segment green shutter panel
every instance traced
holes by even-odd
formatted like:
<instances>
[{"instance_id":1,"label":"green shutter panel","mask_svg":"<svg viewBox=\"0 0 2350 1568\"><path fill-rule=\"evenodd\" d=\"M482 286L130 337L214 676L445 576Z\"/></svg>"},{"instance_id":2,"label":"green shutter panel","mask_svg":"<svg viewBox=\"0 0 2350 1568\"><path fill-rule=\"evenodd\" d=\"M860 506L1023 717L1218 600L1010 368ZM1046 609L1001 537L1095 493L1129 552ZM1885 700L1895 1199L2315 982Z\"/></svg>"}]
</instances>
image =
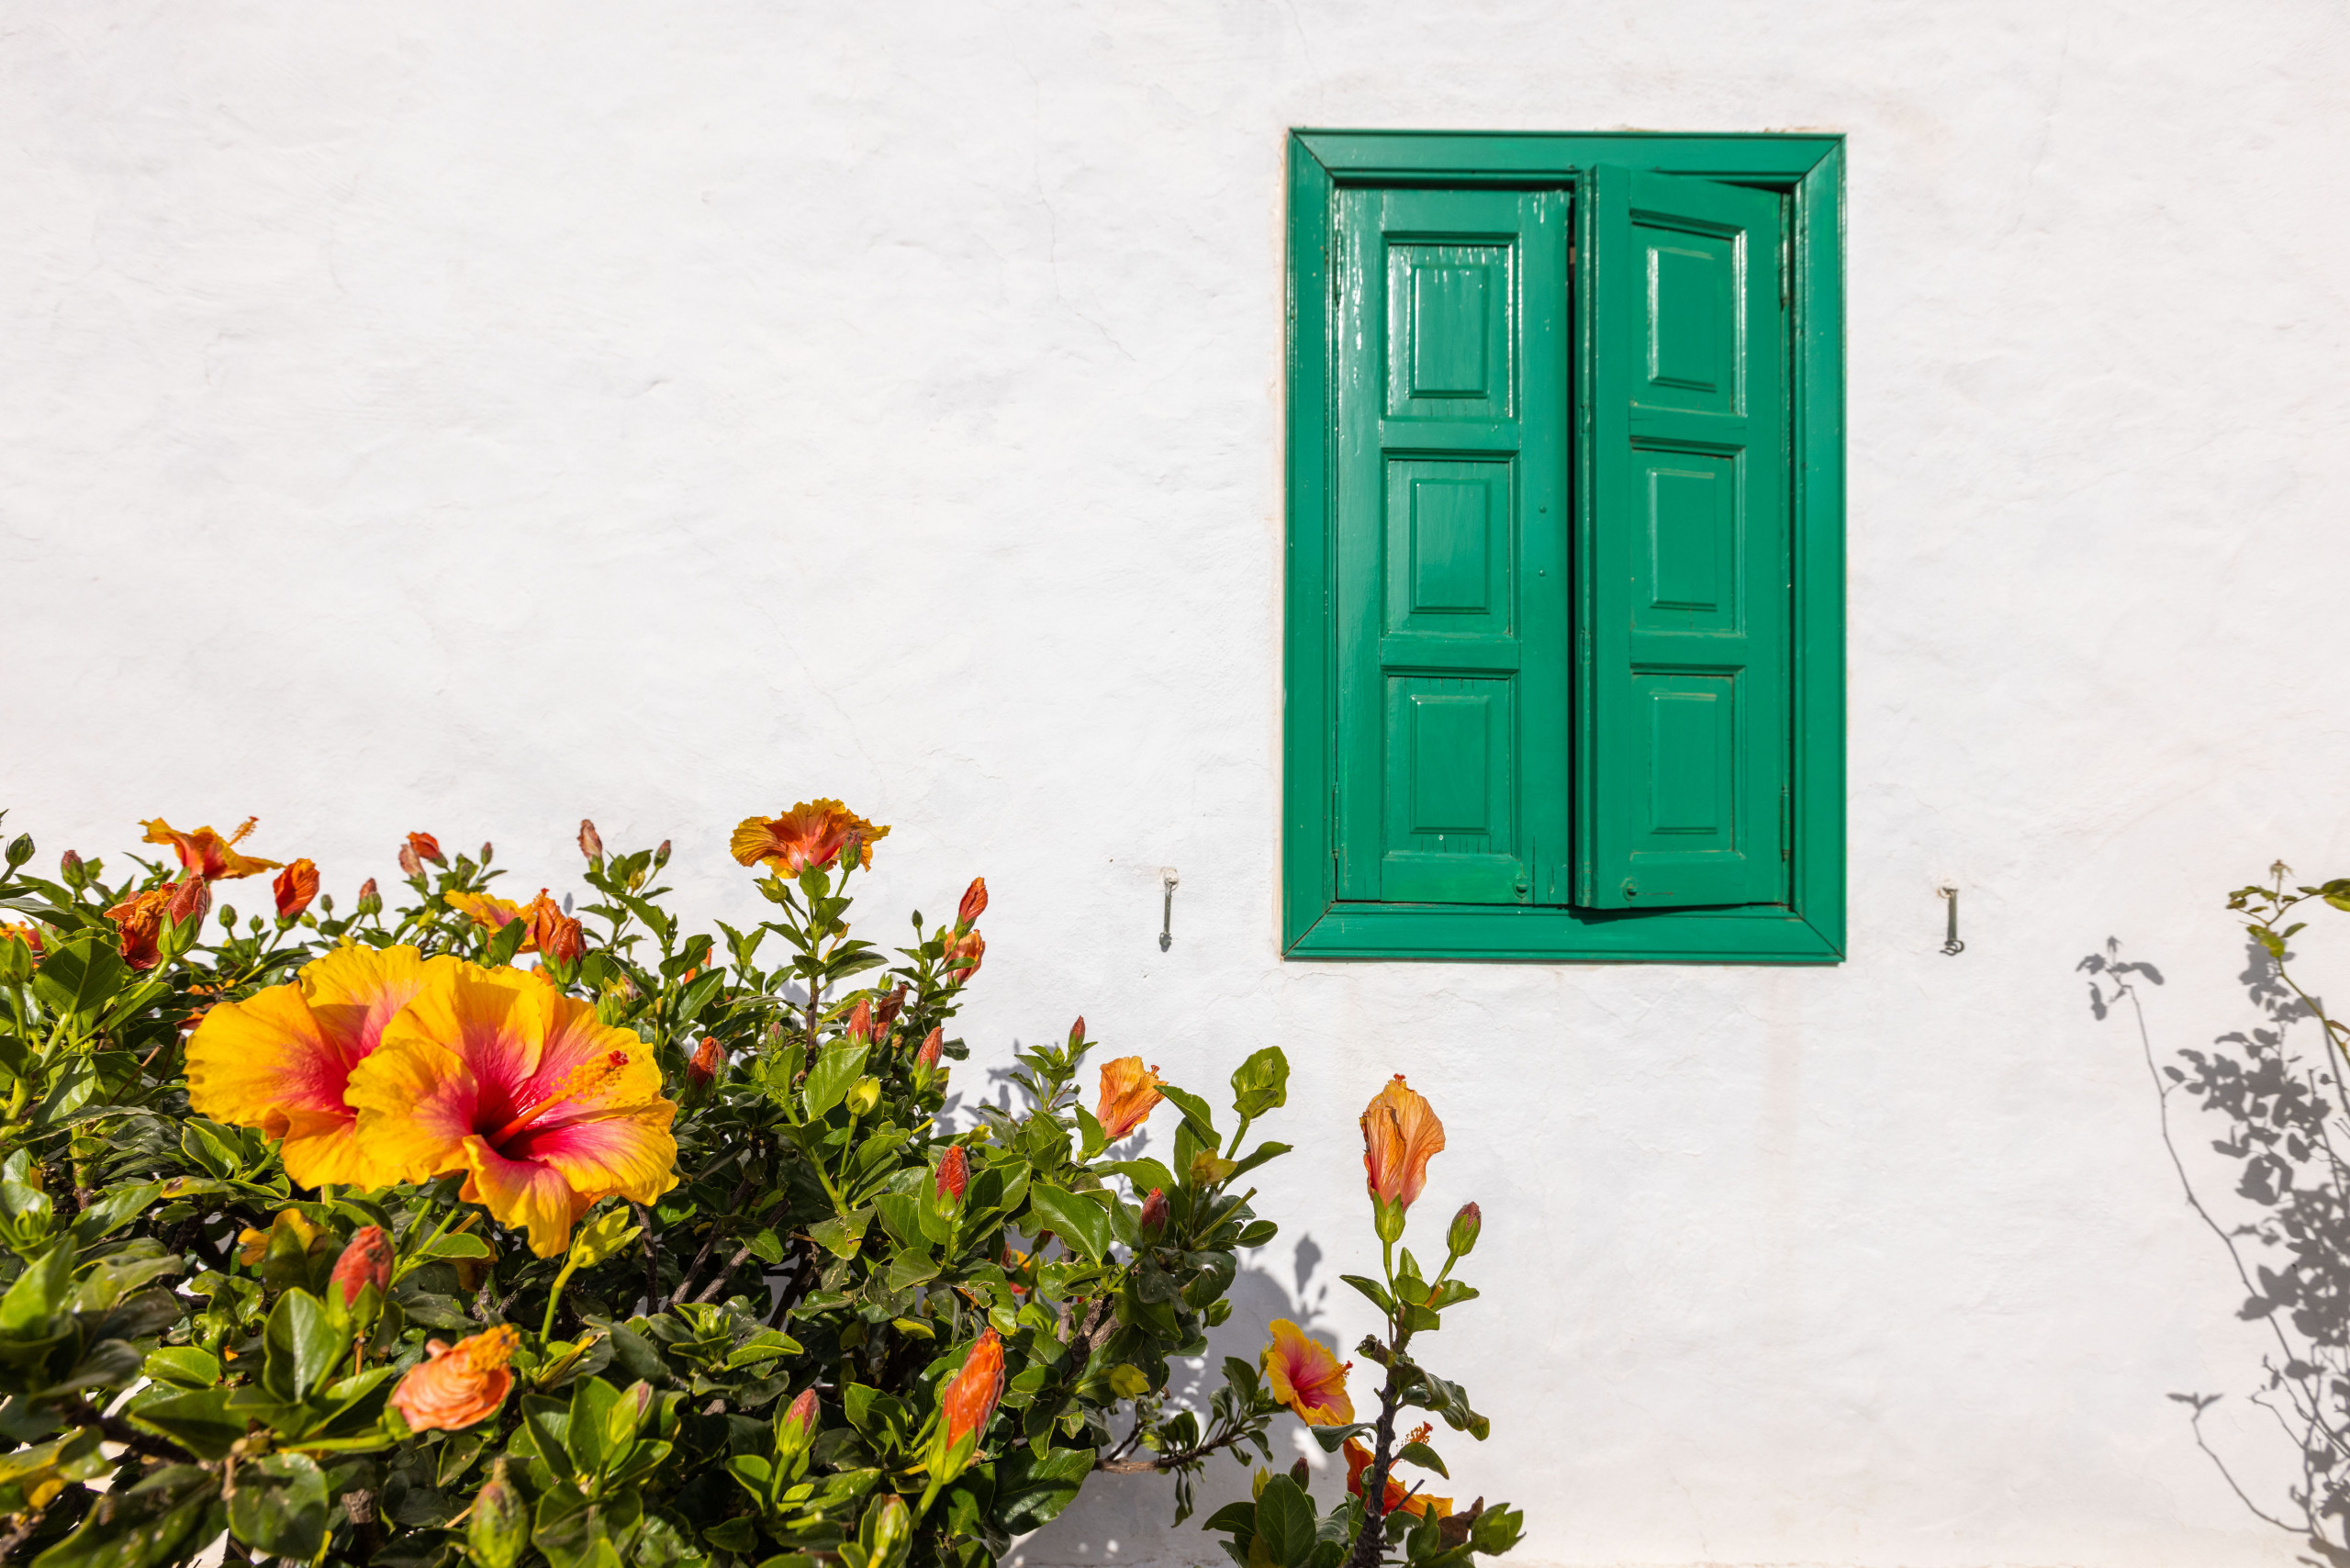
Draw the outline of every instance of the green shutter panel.
<instances>
[{"instance_id":1,"label":"green shutter panel","mask_svg":"<svg viewBox=\"0 0 2350 1568\"><path fill-rule=\"evenodd\" d=\"M1789 452L1780 197L1747 187L1599 164L1590 180L1581 234L1588 370L1582 388L1589 488L1581 534L1579 612L1586 619L1578 670L1577 902L1606 909L1784 902L1788 895L1781 803L1789 780L1790 668Z\"/></svg>"},{"instance_id":2,"label":"green shutter panel","mask_svg":"<svg viewBox=\"0 0 2350 1568\"><path fill-rule=\"evenodd\" d=\"M1337 214L1336 571L1338 898L1360 902L1499 904L1565 902L1569 821L1567 488L1567 192L1354 189L1341 192Z\"/></svg>"}]
</instances>

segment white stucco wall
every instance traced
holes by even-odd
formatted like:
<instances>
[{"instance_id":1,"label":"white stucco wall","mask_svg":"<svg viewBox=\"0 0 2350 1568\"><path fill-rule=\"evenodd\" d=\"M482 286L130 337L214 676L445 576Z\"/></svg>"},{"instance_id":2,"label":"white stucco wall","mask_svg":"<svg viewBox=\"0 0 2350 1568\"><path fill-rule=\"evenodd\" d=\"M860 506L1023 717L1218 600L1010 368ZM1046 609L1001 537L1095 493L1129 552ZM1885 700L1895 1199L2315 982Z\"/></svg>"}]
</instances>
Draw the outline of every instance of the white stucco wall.
<instances>
[{"instance_id":1,"label":"white stucco wall","mask_svg":"<svg viewBox=\"0 0 2350 1568\"><path fill-rule=\"evenodd\" d=\"M1528 1509L1528 1563L2252 1564L2290 1560L2193 1449L2172 1390L2226 1392L2213 1436L2267 1453L2243 1405L2261 1347L2221 1255L2181 1209L2134 1037L2089 1018L2075 961L2110 935L2161 966L2156 1047L2194 1045L2248 1018L2221 894L2281 855L2307 873L2347 870L2344 435L2350 407L2349 21L2335 0L1587 0L1575 4L1299 0L1094 6L45 4L0 4L0 801L44 849L120 850L141 816L261 822L263 853L314 855L342 898L410 827L496 842L525 891L569 879L581 813L620 845L676 837L676 879L697 912L741 915L755 902L722 844L737 817L827 792L890 823L867 909L943 911L974 871L990 879L990 954L967 1030L983 1061L1086 1014L1100 1036L1204 1087L1267 1042L1297 1065L1270 1249L1243 1309L1299 1312L1348 1344L1368 1326L1334 1275L1370 1256L1352 1118L1386 1073L1407 1070L1451 1128L1427 1206L1483 1201L1482 1302L1436 1343L1495 1419L1458 1485ZM1282 964L1276 956L1282 135L1293 125L1839 129L1849 133L1852 958L1836 969ZM1157 1488L1121 1483L1031 1545L1032 1561L1203 1559L1203 1536L1162 1536ZM1941 879L1964 888L1965 955L1941 957ZM1181 868L1172 951L1158 951L1158 867Z\"/></svg>"}]
</instances>

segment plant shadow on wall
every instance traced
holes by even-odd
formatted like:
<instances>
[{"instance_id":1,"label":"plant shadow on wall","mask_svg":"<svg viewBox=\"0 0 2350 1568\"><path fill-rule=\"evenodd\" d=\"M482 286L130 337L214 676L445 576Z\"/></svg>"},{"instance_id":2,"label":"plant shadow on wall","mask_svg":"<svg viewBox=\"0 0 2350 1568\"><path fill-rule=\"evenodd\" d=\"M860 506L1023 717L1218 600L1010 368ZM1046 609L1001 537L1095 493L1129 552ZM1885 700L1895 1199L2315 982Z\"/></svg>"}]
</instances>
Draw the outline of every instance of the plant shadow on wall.
<instances>
[{"instance_id":1,"label":"plant shadow on wall","mask_svg":"<svg viewBox=\"0 0 2350 1568\"><path fill-rule=\"evenodd\" d=\"M2138 985L2164 983L2154 965L2123 958L2118 939L2082 959L2093 1014L2102 1021L2126 1006L2157 1094L2162 1137L2190 1211L2221 1244L2246 1294L2239 1316L2264 1326L2273 1340L2247 1398L2274 1439L2260 1451L2231 1457L2213 1442L2203 1419L2222 1394L2177 1392L2168 1396L2186 1407L2191 1436L2241 1502L2257 1517L2300 1538L2326 1568L2350 1568L2350 1030L2296 979L2291 939L2306 927L2297 912L2350 911L2350 879L2288 888L2281 861L2267 881L2234 890L2228 906L2246 920L2246 965L2239 979L2260 1018L2251 1028L2218 1036L2208 1050L2179 1049L2170 1060L2157 1059ZM2209 1144L2233 1179L2222 1193L2195 1142L2205 1128L2217 1129ZM2276 1486L2248 1478L2282 1463L2289 1479Z\"/></svg>"},{"instance_id":2,"label":"plant shadow on wall","mask_svg":"<svg viewBox=\"0 0 2350 1568\"><path fill-rule=\"evenodd\" d=\"M1356 1350L1382 1369L1375 1420L1357 1422L1337 1357L1283 1321L1260 1356L1198 1375L1247 1252L1274 1241L1278 1226L1252 1210L1289 1074L1278 1047L1252 1053L1210 1103L1128 1056L1097 1064L1082 1017L1061 1041L1017 1049L1003 1102L946 1117L948 1075L968 1052L947 1034L984 958L985 883L890 950L851 934L852 883L889 830L821 800L740 824L729 847L769 907L750 929L688 934L657 886L670 846L614 854L582 823L587 900L498 898L490 845L474 859L416 832L398 849L404 891L366 883L340 915L308 859L280 866L239 847L250 834L142 824L170 856L116 871L68 851L44 879L22 834L0 863L0 1560L49 1568L149 1568L208 1555L396 1568L986 1568L1104 1473L1157 1476L1180 1521L1209 1459L1270 1453L1269 1426L1288 1411L1349 1462L1347 1491L1317 1510L1303 1462L1203 1521L1244 1568L1460 1568L1516 1543L1520 1517L1507 1506L1456 1508L1392 1471L1447 1473L1414 1408L1482 1441L1487 1423L1415 1346L1476 1293L1454 1275L1480 1230L1473 1204L1453 1218L1425 1271L1403 1235L1443 1131L1430 1105L1395 1079L1360 1118L1381 1271L1344 1280L1378 1305L1383 1327ZM247 920L214 891L274 870ZM1164 1160L1127 1142L1161 1109Z\"/></svg>"}]
</instances>

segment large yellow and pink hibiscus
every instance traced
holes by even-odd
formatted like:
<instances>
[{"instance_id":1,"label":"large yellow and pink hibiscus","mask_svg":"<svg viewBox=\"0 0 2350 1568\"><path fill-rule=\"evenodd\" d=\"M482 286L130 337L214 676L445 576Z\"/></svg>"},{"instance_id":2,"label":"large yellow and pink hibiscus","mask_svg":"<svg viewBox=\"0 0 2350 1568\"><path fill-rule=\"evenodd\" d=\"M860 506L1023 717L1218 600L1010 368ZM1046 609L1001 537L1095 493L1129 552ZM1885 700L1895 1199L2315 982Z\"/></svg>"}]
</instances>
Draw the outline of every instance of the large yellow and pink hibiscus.
<instances>
[{"instance_id":1,"label":"large yellow and pink hibiscus","mask_svg":"<svg viewBox=\"0 0 2350 1568\"><path fill-rule=\"evenodd\" d=\"M465 1172L464 1201L483 1203L502 1224L527 1230L533 1252L548 1258L563 1251L572 1227L594 1203L610 1194L647 1203L675 1184L674 1103L662 1097L659 1069L634 1033L598 1023L593 1005L564 995L534 974L460 964L414 998L385 1031L375 1049L352 1075L346 1097L358 1114L357 1136L385 1182Z\"/></svg>"},{"instance_id":2,"label":"large yellow and pink hibiscus","mask_svg":"<svg viewBox=\"0 0 2350 1568\"><path fill-rule=\"evenodd\" d=\"M452 977L459 960L445 957L425 960L413 946L374 947L339 947L301 969L295 981L264 990L243 1001L215 1005L199 1023L186 1047L189 1102L196 1113L224 1122L254 1127L283 1140L283 1160L289 1178L305 1187L332 1182L376 1185L392 1179L356 1137L356 1114L344 1097L352 1071L376 1049L387 1024L431 982Z\"/></svg>"}]
</instances>

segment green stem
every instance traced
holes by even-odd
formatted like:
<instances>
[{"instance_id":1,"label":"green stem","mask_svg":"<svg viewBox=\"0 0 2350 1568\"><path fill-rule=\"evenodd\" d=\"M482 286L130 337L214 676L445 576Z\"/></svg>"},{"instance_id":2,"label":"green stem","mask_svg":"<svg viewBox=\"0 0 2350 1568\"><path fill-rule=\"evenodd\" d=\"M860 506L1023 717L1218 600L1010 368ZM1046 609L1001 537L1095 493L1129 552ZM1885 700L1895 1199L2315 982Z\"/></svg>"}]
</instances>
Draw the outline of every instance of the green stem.
<instances>
[{"instance_id":1,"label":"green stem","mask_svg":"<svg viewBox=\"0 0 2350 1568\"><path fill-rule=\"evenodd\" d=\"M555 1320L565 1287L575 1271L576 1265L567 1260L556 1277L551 1289L549 1301L541 1329L541 1340L549 1340L553 1338Z\"/></svg>"}]
</instances>

